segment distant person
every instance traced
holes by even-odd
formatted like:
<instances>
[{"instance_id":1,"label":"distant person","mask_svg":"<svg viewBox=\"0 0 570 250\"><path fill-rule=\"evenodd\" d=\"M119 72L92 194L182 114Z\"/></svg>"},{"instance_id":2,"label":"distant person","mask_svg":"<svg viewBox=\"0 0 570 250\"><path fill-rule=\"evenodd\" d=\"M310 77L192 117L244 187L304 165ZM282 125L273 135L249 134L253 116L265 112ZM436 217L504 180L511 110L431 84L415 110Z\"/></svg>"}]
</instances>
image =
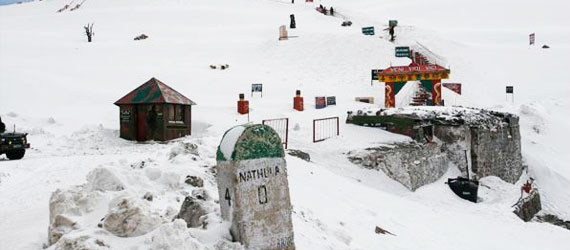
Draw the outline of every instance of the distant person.
<instances>
[{"instance_id":1,"label":"distant person","mask_svg":"<svg viewBox=\"0 0 570 250\"><path fill-rule=\"evenodd\" d=\"M390 41L394 41L394 30L395 26L390 26L389 30L390 38L391 36Z\"/></svg>"},{"instance_id":2,"label":"distant person","mask_svg":"<svg viewBox=\"0 0 570 250\"><path fill-rule=\"evenodd\" d=\"M292 13L290 16L290 27L291 29L295 29L296 27L295 17Z\"/></svg>"},{"instance_id":3,"label":"distant person","mask_svg":"<svg viewBox=\"0 0 570 250\"><path fill-rule=\"evenodd\" d=\"M4 133L5 131L5 125L2 121L0 116L0 133Z\"/></svg>"},{"instance_id":4,"label":"distant person","mask_svg":"<svg viewBox=\"0 0 570 250\"><path fill-rule=\"evenodd\" d=\"M330 15L333 16L334 16L334 10L332 6L331 5L330 11Z\"/></svg>"},{"instance_id":5,"label":"distant person","mask_svg":"<svg viewBox=\"0 0 570 250\"><path fill-rule=\"evenodd\" d=\"M321 13L325 14L323 13L325 13L325 9L322 4L320 4L317 10Z\"/></svg>"}]
</instances>

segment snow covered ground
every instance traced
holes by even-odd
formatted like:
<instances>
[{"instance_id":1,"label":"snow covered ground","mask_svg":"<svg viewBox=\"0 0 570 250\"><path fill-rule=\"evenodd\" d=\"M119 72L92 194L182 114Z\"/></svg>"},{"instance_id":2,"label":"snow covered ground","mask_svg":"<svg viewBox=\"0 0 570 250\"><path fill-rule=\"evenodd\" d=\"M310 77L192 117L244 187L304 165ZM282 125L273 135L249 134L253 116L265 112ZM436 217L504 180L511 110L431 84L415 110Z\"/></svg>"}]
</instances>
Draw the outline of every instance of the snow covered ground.
<instances>
[{"instance_id":1,"label":"snow covered ground","mask_svg":"<svg viewBox=\"0 0 570 250\"><path fill-rule=\"evenodd\" d=\"M260 123L262 119L289 117L291 126L289 147L311 153L311 163L287 155L296 245L301 249L559 249L570 243L570 231L539 222L524 223L513 214L510 206L518 199L519 187L492 177L482 178L481 203L475 204L459 199L443 184L446 177L458 175L453 165L443 179L412 192L380 172L361 168L350 163L344 154L349 151L409 139L377 129L340 124L340 137L313 144L311 134L312 119L338 115L343 122L347 110L383 107L383 88L381 83L370 84L370 69L407 64L408 60L394 57L394 45L423 44L447 61L452 77L445 82L463 82L463 96L443 88L446 103L512 112L520 116L523 158L541 191L544 211L570 221L570 157L568 144L570 75L566 61L570 51L570 19L565 15L570 3L559 0L451 1L339 0L310 3L273 0L86 0L79 10L55 13L71 0L46 0L24 4L0 6L0 114L8 128L28 132L32 148L22 160L12 162L0 157L0 249L41 249L47 242L50 195L56 190L88 183L87 174L96 169L108 169L124 182L125 191L94 191L98 196L97 205L82 217L81 228L73 234L97 236L113 249L161 249L160 240L186 243L172 244L171 249L191 249L192 244L208 248L227 236L216 206L217 188L210 169L215 165L215 151L223 133L232 126L248 122L248 117L236 114L238 93L245 93L250 102L250 122ZM194 100L192 135L169 143L133 143L118 138L118 109L112 103L153 76ZM146 235L127 239L101 233L96 226L112 199L124 195L138 197L149 191L156 195L150 210L167 216L172 209L178 211L185 195L195 190L182 182L186 174L203 177L208 195L210 229L181 230L175 223L167 224ZM353 22L353 27L341 27L342 18L320 15L313 8L320 3L330 6ZM278 42L278 26L289 24L289 15L295 13L298 29L288 31L294 38ZM396 44L389 43L383 29L390 18L399 20ZM337 106L314 110L314 96L337 96ZM292 110L292 100L297 88L305 98L305 112ZM184 142L197 144L200 156L178 153ZM94 43L87 43L82 30L87 23L94 23ZM251 83L264 83L263 97L249 97ZM376 105L354 102L356 96L374 96ZM505 100L505 85L514 85L515 101ZM376 36L363 36L360 27L376 26ZM230 64L229 70L210 70L209 64ZM536 33L537 46L528 46L528 33ZM397 235L374 234L377 225ZM145 41L133 41L141 32L150 36ZM551 49L540 49L546 43Z\"/></svg>"}]
</instances>

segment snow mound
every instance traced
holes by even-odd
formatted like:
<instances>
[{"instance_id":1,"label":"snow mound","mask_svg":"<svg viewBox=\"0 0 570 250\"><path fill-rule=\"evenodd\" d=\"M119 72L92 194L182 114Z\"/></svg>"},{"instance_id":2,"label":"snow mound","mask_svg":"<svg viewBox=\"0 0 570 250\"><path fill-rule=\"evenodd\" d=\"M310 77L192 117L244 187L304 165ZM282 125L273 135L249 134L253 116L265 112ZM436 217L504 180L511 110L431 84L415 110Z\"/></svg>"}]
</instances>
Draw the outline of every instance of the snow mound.
<instances>
[{"instance_id":1,"label":"snow mound","mask_svg":"<svg viewBox=\"0 0 570 250\"><path fill-rule=\"evenodd\" d=\"M77 236L79 237L74 237L70 235L65 235L55 246L55 250L109 250L109 246L106 245L103 241L99 239L95 239L87 235Z\"/></svg>"},{"instance_id":2,"label":"snow mound","mask_svg":"<svg viewBox=\"0 0 570 250\"><path fill-rule=\"evenodd\" d=\"M50 224L48 230L48 241L50 245L55 243L65 234L79 228L80 224L73 218L78 217L91 212L100 200L100 195L96 193L87 191L85 186L75 186L65 190L57 189L51 196L49 204L50 216Z\"/></svg>"},{"instance_id":3,"label":"snow mound","mask_svg":"<svg viewBox=\"0 0 570 250\"><path fill-rule=\"evenodd\" d=\"M125 185L123 183L111 169L107 168L96 168L90 172L87 176L87 185L91 191L120 191L125 189Z\"/></svg>"},{"instance_id":4,"label":"snow mound","mask_svg":"<svg viewBox=\"0 0 570 250\"><path fill-rule=\"evenodd\" d=\"M187 230L186 223L182 219L178 219L173 222L161 225L156 231L152 238L149 249L152 250L198 250L207 249L188 233Z\"/></svg>"}]
</instances>

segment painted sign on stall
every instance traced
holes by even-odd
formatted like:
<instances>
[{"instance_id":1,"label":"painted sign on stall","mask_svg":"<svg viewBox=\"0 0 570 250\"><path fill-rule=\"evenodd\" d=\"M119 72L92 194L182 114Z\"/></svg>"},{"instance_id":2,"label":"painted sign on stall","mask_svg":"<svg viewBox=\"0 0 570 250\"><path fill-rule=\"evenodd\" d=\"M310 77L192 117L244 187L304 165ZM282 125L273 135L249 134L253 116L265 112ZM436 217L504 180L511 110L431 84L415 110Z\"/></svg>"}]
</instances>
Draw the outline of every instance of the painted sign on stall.
<instances>
[{"instance_id":1,"label":"painted sign on stall","mask_svg":"<svg viewBox=\"0 0 570 250\"><path fill-rule=\"evenodd\" d=\"M233 239L243 244L246 249L295 250L293 228L291 215L292 211L290 199L284 150L279 136L270 126L257 124L259 125L241 125L232 128L225 133L221 141L216 154L217 162L217 179L219 195L219 202L223 219L232 223L230 229Z\"/></svg>"},{"instance_id":2,"label":"painted sign on stall","mask_svg":"<svg viewBox=\"0 0 570 250\"><path fill-rule=\"evenodd\" d=\"M429 65L407 66L393 66L383 70L383 71L378 74L378 80L382 82L401 82L419 80L434 80L445 79L449 78L450 70L436 64L427 64Z\"/></svg>"}]
</instances>

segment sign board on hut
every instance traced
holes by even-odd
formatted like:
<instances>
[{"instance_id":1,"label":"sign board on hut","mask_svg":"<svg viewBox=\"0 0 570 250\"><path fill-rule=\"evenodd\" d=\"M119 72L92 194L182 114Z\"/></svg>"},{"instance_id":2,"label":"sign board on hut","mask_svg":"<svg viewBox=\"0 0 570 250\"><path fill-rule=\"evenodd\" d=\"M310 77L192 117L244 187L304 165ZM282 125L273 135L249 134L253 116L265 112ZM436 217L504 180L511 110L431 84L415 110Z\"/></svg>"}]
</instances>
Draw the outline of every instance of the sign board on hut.
<instances>
[{"instance_id":1,"label":"sign board on hut","mask_svg":"<svg viewBox=\"0 0 570 250\"><path fill-rule=\"evenodd\" d=\"M251 95L252 97L254 92L259 92L261 93L261 97L263 97L263 84L252 84L251 93Z\"/></svg>"},{"instance_id":2,"label":"sign board on hut","mask_svg":"<svg viewBox=\"0 0 570 250\"><path fill-rule=\"evenodd\" d=\"M326 107L327 105L326 97L315 97L315 105L316 109L321 109Z\"/></svg>"},{"instance_id":3,"label":"sign board on hut","mask_svg":"<svg viewBox=\"0 0 570 250\"><path fill-rule=\"evenodd\" d=\"M131 120L131 110L127 108L126 108L120 111L120 119L122 123L129 123Z\"/></svg>"},{"instance_id":4,"label":"sign board on hut","mask_svg":"<svg viewBox=\"0 0 570 250\"><path fill-rule=\"evenodd\" d=\"M374 27L372 26L368 27L362 27L362 33L365 35L373 35L375 34L374 29Z\"/></svg>"},{"instance_id":5,"label":"sign board on hut","mask_svg":"<svg viewBox=\"0 0 570 250\"><path fill-rule=\"evenodd\" d=\"M407 46L402 46L398 47L395 47L395 56L398 57L409 57L410 53L410 48Z\"/></svg>"},{"instance_id":6,"label":"sign board on hut","mask_svg":"<svg viewBox=\"0 0 570 250\"><path fill-rule=\"evenodd\" d=\"M291 215L292 210L290 199L284 150L279 135L268 125L241 125L232 128L224 134L217 151L217 179L222 219L231 222L231 232L233 237L248 249L295 250L293 229Z\"/></svg>"}]
</instances>

